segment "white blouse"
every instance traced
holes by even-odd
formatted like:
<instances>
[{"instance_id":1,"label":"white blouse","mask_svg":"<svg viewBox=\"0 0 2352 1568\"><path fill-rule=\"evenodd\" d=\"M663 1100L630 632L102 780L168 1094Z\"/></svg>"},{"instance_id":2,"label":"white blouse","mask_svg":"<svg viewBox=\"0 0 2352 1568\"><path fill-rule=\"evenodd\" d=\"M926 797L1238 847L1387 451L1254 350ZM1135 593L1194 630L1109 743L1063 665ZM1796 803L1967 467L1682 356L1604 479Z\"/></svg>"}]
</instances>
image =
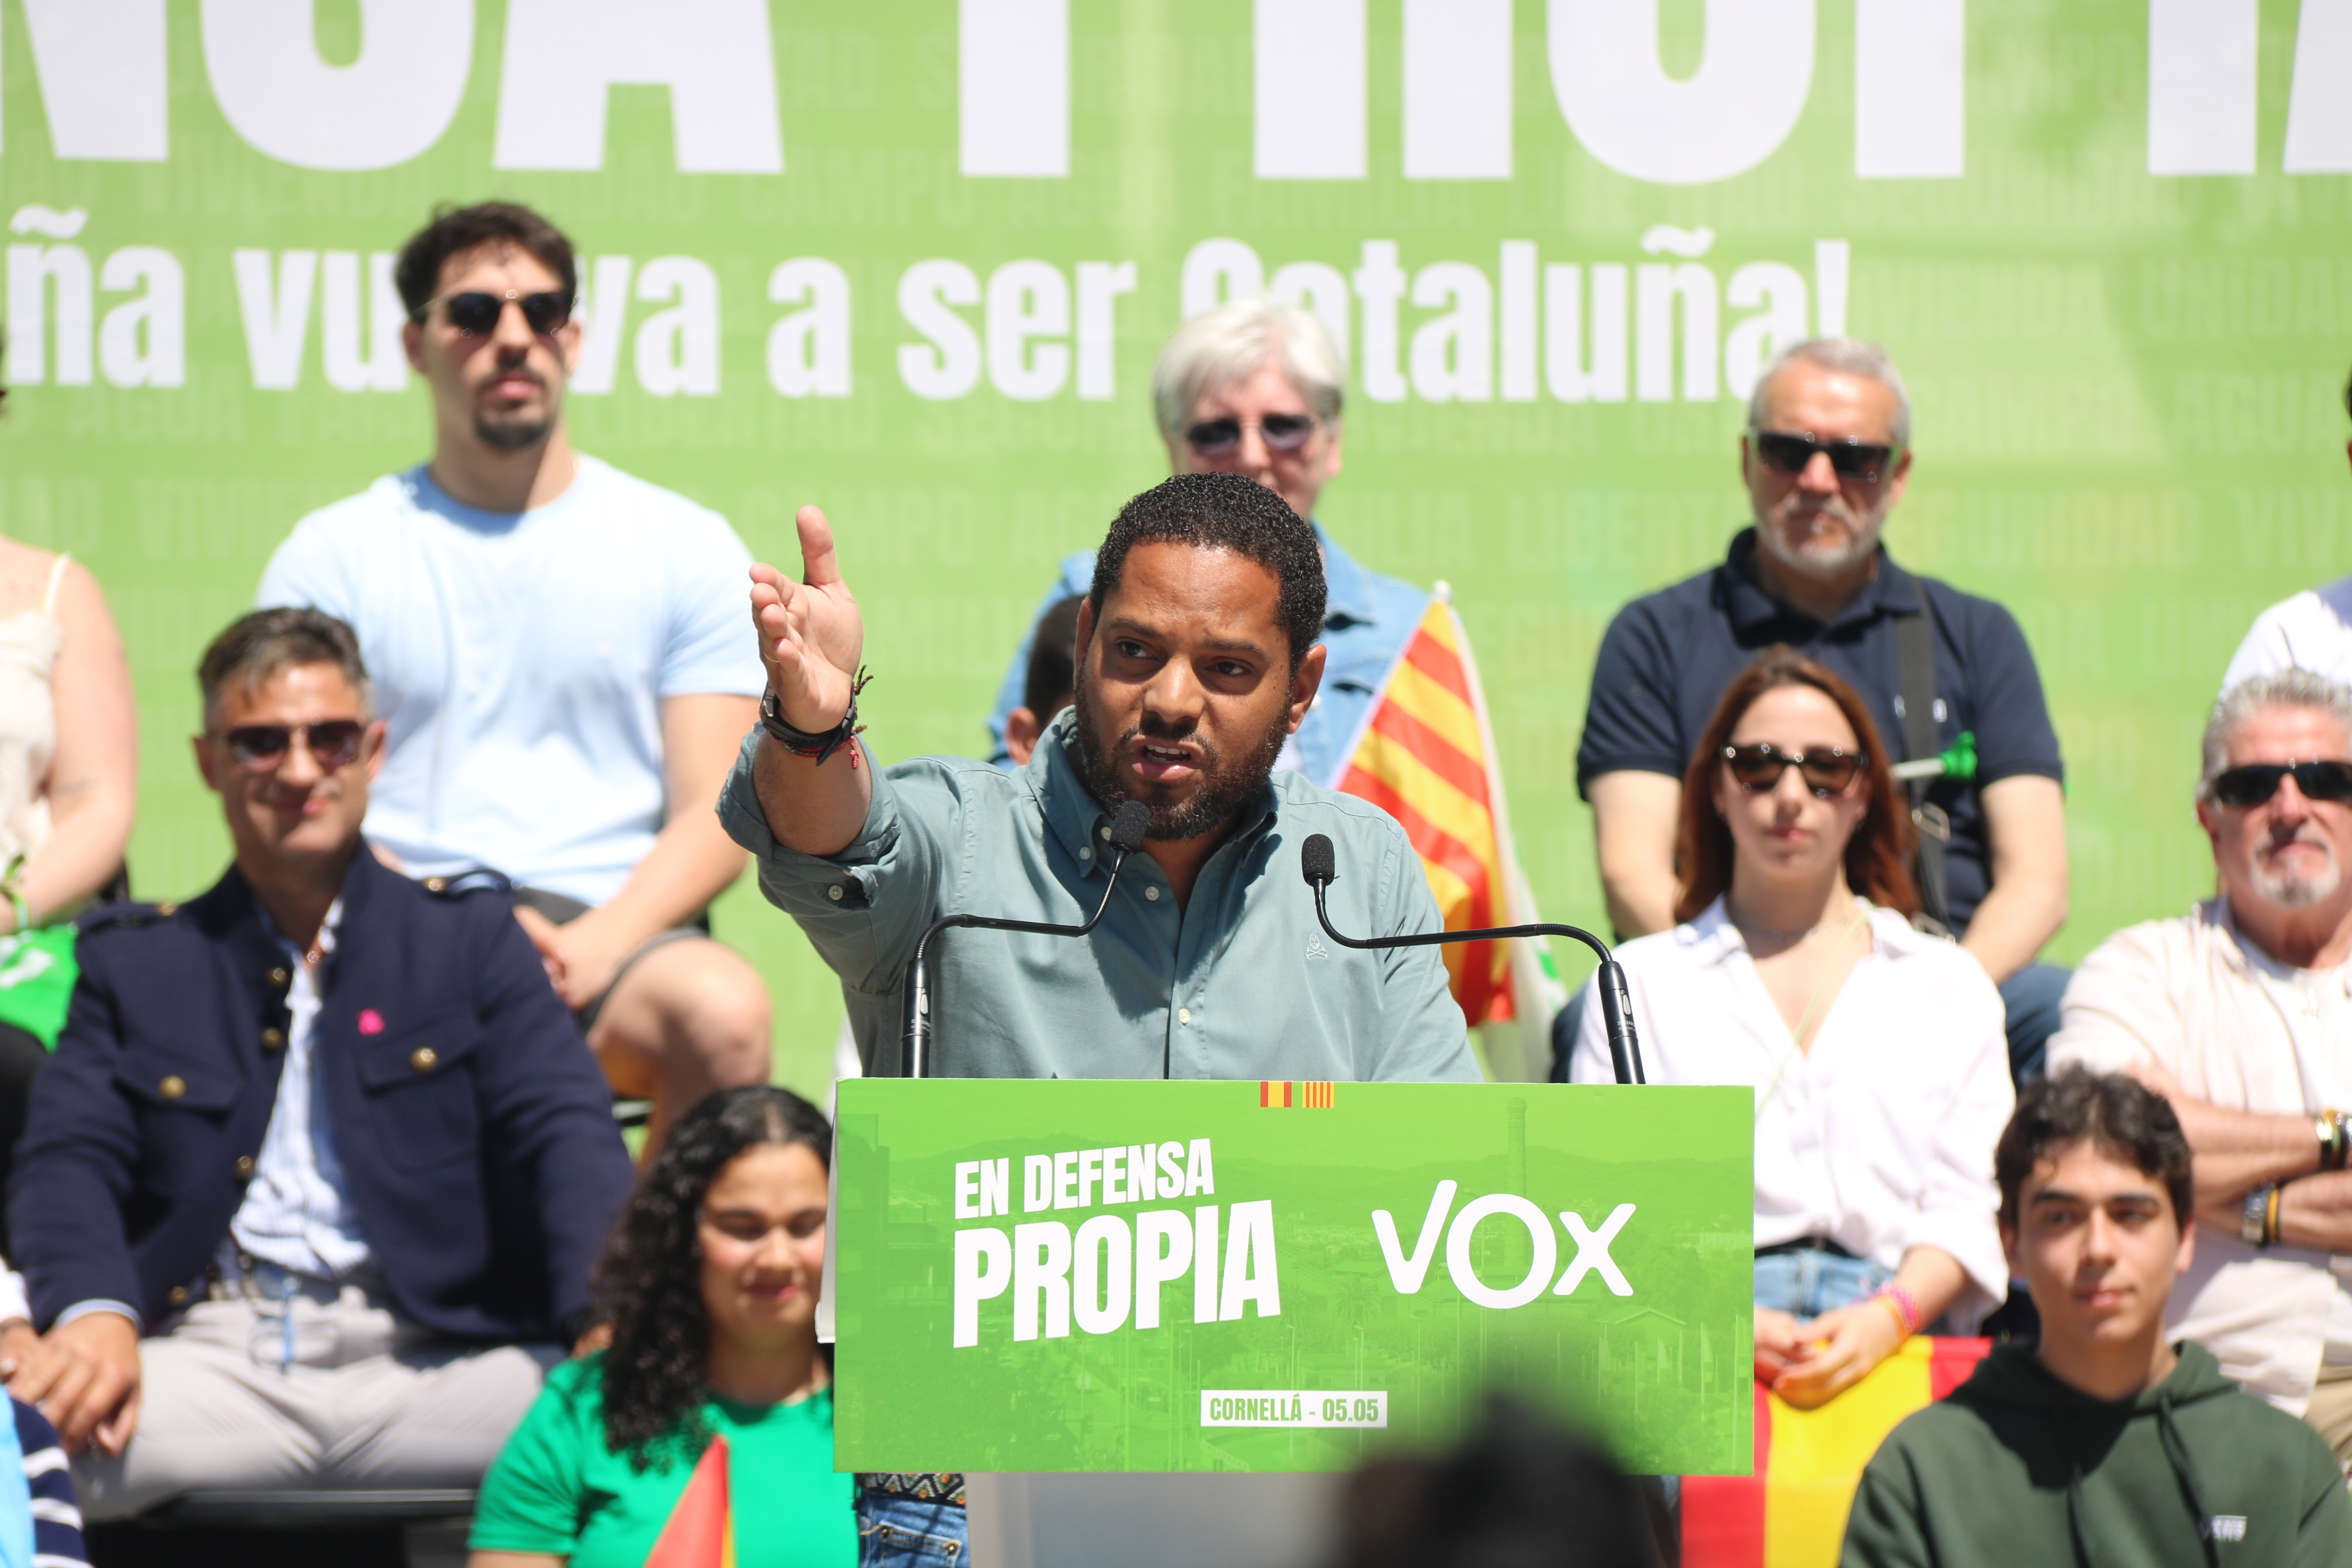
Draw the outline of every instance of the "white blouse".
<instances>
[{"instance_id":1,"label":"white blouse","mask_svg":"<svg viewBox=\"0 0 2352 1568\"><path fill-rule=\"evenodd\" d=\"M1692 922L1624 944L1615 953L1627 976L1646 1079L1650 1084L1751 1085L1756 1092L1754 1240L1759 1248L1817 1235L1892 1269L1912 1246L1934 1245L1954 1257L1969 1279L1948 1314L1964 1331L2004 1299L2009 1274L1999 1237L1993 1150L2013 1110L2002 1000L1982 967L1949 940L1922 934L1893 910L1869 908L1871 944L1822 1015L1810 1052L1800 1052L1720 898ZM1591 985L1570 1067L1572 1082L1613 1082L1597 995Z\"/></svg>"}]
</instances>

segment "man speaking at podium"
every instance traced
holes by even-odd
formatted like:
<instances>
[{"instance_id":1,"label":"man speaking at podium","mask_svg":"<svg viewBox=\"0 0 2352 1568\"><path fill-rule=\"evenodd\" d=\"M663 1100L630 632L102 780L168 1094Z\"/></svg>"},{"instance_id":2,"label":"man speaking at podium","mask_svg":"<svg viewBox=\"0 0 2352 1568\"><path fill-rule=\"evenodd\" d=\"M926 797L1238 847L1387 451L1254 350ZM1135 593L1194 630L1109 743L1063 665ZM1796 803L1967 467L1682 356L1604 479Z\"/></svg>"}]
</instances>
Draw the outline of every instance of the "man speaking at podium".
<instances>
[{"instance_id":1,"label":"man speaking at podium","mask_svg":"<svg viewBox=\"0 0 2352 1568\"><path fill-rule=\"evenodd\" d=\"M1011 773L981 761L928 756L880 769L853 739L864 627L820 511L799 512L803 581L757 564L751 600L770 690L719 802L723 826L754 858L764 896L796 920L841 980L866 1070L898 1072L900 989L918 942L934 920L951 911L1074 924L1094 910L1110 871L1110 815L1129 800L1150 807L1150 828L1098 926L1084 939L977 930L946 931L930 945L935 1072L954 1077L1476 1080L1480 1078L1434 946L1359 953L1322 940L1297 857L1309 834L1328 835L1338 851L1332 919L1343 931L1387 935L1438 930L1439 917L1418 859L1400 826L1375 805L1271 770L1283 743L1309 710L1322 674L1325 585L1314 533L1276 493L1237 475L1177 477L1131 500L1108 531L1076 626L1076 703L1050 724L1027 765Z\"/></svg>"}]
</instances>

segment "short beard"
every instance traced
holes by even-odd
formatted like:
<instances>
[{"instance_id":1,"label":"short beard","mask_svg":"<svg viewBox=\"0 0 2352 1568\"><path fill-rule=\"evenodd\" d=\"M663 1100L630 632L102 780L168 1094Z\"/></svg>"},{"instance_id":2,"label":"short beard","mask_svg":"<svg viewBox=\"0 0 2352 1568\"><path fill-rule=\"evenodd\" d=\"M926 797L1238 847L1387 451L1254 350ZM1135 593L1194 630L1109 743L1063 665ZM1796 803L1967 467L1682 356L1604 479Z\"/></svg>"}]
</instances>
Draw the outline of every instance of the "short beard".
<instances>
[{"instance_id":1,"label":"short beard","mask_svg":"<svg viewBox=\"0 0 2352 1568\"><path fill-rule=\"evenodd\" d=\"M1118 762L1136 740L1146 737L1169 742L1190 740L1202 750L1202 770L1192 795L1171 804L1143 798L1150 812L1147 840L1182 841L1197 838L1225 825L1266 785L1287 733L1286 710L1275 720L1264 739L1232 763L1192 732L1172 733L1150 721L1107 741L1082 671L1074 698L1076 724L1069 751L1089 792L1104 810L1114 813L1133 796L1118 784Z\"/></svg>"},{"instance_id":2,"label":"short beard","mask_svg":"<svg viewBox=\"0 0 2352 1568\"><path fill-rule=\"evenodd\" d=\"M477 416L475 430L478 438L485 447L502 451L522 451L540 445L546 440L551 428L552 420L543 417L533 420L514 420L501 421L487 415Z\"/></svg>"},{"instance_id":3,"label":"short beard","mask_svg":"<svg viewBox=\"0 0 2352 1568\"><path fill-rule=\"evenodd\" d=\"M1779 517L1758 519L1758 536L1761 547L1786 568L1806 577L1827 578L1843 575L1870 557L1876 551L1884 523L1883 517L1872 519L1858 518L1847 508L1846 516L1853 523L1843 543L1836 545L1815 543L1791 548L1785 536L1786 522Z\"/></svg>"},{"instance_id":4,"label":"short beard","mask_svg":"<svg viewBox=\"0 0 2352 1568\"><path fill-rule=\"evenodd\" d=\"M2321 870L2313 874L2268 868L2258 855L2249 863L2249 879L2257 896L2281 908L2290 910L2306 909L2326 901L2337 892L2342 881L2342 870L2330 847L2328 864ZM2309 839L2301 839L2294 842L2314 843Z\"/></svg>"}]
</instances>

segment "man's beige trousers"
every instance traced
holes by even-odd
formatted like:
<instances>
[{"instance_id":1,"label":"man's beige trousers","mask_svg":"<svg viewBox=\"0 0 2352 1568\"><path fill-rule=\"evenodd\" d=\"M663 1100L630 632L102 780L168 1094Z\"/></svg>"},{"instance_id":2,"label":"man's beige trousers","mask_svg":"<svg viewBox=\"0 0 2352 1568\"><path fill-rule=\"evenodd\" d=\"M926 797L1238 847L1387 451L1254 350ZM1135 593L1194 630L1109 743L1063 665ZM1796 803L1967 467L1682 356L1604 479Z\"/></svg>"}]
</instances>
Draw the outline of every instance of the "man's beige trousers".
<instances>
[{"instance_id":1,"label":"man's beige trousers","mask_svg":"<svg viewBox=\"0 0 2352 1568\"><path fill-rule=\"evenodd\" d=\"M544 1371L564 1358L553 1345L478 1347L451 1343L400 1321L357 1287L346 1286L331 1300L297 1296L290 1303L229 1300L199 1303L166 1332L142 1341L142 1405L133 1439L119 1459L87 1451L71 1467L84 1513L91 1521L120 1519L189 1491L475 1488L539 1392ZM291 1311L293 1363L286 1365L288 1308Z\"/></svg>"}]
</instances>

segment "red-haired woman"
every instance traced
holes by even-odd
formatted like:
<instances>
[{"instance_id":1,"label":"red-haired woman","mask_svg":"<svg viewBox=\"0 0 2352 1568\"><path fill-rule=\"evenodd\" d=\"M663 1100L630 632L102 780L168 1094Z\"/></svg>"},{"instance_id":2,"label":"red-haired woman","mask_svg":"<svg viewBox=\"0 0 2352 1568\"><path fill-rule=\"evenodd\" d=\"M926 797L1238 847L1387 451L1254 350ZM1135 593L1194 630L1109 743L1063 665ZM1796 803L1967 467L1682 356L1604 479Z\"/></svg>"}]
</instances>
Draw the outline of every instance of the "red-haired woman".
<instances>
[{"instance_id":1,"label":"red-haired woman","mask_svg":"<svg viewBox=\"0 0 2352 1568\"><path fill-rule=\"evenodd\" d=\"M1701 740L1685 782L1676 867L1683 884L1675 928L1621 947L1650 1083L1752 1085L1755 1092L1756 1358L1759 1373L1793 1405L1826 1403L1931 1322L1969 1327L2004 1297L2008 1272L1997 1230L1992 1150L2013 1106L2000 995L1982 968L1950 941L1915 931L1909 822L1864 703L1841 678L1785 647L1771 647L1731 683ZM1588 1005L1570 1069L1576 1082L1612 1081L1598 1007Z\"/></svg>"}]
</instances>

